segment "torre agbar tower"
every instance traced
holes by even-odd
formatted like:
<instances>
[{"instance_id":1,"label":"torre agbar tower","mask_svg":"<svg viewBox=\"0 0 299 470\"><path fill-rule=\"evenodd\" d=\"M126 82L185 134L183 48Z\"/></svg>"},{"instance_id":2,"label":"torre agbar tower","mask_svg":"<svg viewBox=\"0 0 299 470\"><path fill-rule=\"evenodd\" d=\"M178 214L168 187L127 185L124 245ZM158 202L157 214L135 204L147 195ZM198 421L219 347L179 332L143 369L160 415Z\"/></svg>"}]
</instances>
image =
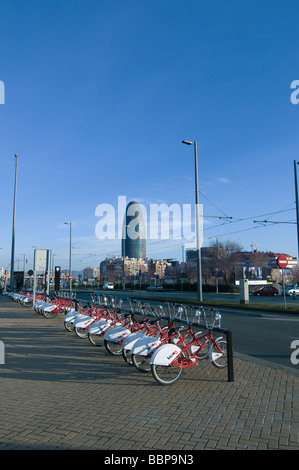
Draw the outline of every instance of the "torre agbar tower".
<instances>
[{"instance_id":1,"label":"torre agbar tower","mask_svg":"<svg viewBox=\"0 0 299 470\"><path fill-rule=\"evenodd\" d=\"M142 213L139 203L132 201L127 204L123 225L122 253L122 257L125 258L145 259L146 255L146 235L144 222Z\"/></svg>"}]
</instances>

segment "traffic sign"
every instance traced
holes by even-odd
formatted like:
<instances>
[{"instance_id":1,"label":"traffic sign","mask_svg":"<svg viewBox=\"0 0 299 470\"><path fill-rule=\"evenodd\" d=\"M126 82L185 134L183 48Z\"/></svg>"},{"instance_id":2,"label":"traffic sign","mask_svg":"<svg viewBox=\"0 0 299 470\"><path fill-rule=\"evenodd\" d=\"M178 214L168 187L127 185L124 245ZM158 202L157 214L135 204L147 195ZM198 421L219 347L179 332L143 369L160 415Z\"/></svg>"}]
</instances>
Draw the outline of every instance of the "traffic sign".
<instances>
[{"instance_id":1,"label":"traffic sign","mask_svg":"<svg viewBox=\"0 0 299 470\"><path fill-rule=\"evenodd\" d=\"M281 269L282 267L282 269L287 267L288 265L288 261L286 257L287 256L281 255L277 258L277 264Z\"/></svg>"}]
</instances>

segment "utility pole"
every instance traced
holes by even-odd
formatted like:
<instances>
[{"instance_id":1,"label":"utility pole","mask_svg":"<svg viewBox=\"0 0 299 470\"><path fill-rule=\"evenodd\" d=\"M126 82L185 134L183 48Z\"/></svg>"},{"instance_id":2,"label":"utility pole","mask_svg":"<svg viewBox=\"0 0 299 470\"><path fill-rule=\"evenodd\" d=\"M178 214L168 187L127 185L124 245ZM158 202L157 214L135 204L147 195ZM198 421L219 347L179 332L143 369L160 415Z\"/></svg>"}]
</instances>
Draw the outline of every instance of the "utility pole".
<instances>
[{"instance_id":1,"label":"utility pole","mask_svg":"<svg viewBox=\"0 0 299 470\"><path fill-rule=\"evenodd\" d=\"M192 141L183 140L182 143L189 145L194 145L195 172L195 199L196 221L196 243L197 249L196 247L197 255L197 297L200 302L202 301L202 284L201 261L201 254L200 227L199 204L199 200L198 177L198 168L197 145L196 141L192 142Z\"/></svg>"},{"instance_id":2,"label":"utility pole","mask_svg":"<svg viewBox=\"0 0 299 470\"><path fill-rule=\"evenodd\" d=\"M298 247L297 260L297 265L299 262L299 210L298 191L297 170L297 162L295 159L294 164L294 168L295 184L295 188L296 206L296 212L297 230L297 243Z\"/></svg>"},{"instance_id":3,"label":"utility pole","mask_svg":"<svg viewBox=\"0 0 299 470\"><path fill-rule=\"evenodd\" d=\"M18 155L15 154L15 174L14 191L13 212L12 233L12 237L11 256L11 260L10 281L10 292L13 292L14 288L14 261L15 241L15 225L16 205L16 201L17 181L17 175L18 159Z\"/></svg>"}]
</instances>

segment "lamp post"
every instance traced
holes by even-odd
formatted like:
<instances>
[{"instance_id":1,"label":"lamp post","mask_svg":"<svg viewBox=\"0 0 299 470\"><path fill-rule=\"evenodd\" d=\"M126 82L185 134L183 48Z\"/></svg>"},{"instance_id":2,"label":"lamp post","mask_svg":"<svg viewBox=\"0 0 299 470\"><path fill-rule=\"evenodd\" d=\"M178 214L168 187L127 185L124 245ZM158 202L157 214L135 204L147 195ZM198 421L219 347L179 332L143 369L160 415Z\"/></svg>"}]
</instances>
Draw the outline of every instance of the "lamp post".
<instances>
[{"instance_id":1,"label":"lamp post","mask_svg":"<svg viewBox=\"0 0 299 470\"><path fill-rule=\"evenodd\" d=\"M295 188L296 206L296 212L297 230L297 243L298 247L297 260L297 265L299 262L299 210L298 191L297 170L297 165L298 163L295 159L294 164L294 168L295 184Z\"/></svg>"},{"instance_id":2,"label":"lamp post","mask_svg":"<svg viewBox=\"0 0 299 470\"><path fill-rule=\"evenodd\" d=\"M23 253L20 254L23 255L23 277L24 275L23 282L23 288L25 288L25 279L26 263L25 254Z\"/></svg>"},{"instance_id":3,"label":"lamp post","mask_svg":"<svg viewBox=\"0 0 299 470\"><path fill-rule=\"evenodd\" d=\"M69 255L69 290L71 293L72 287L72 223L70 222L65 222L65 224L70 226L70 238Z\"/></svg>"},{"instance_id":4,"label":"lamp post","mask_svg":"<svg viewBox=\"0 0 299 470\"><path fill-rule=\"evenodd\" d=\"M14 261L15 241L15 225L16 205L16 201L17 181L17 175L18 159L18 155L15 154L15 173L14 192L13 213L12 232L12 236L11 257L11 262L10 283L10 292L13 292L14 288Z\"/></svg>"},{"instance_id":5,"label":"lamp post","mask_svg":"<svg viewBox=\"0 0 299 470\"><path fill-rule=\"evenodd\" d=\"M182 143L188 145L194 145L195 167L195 200L196 208L195 206L196 212L196 232L197 254L197 289L198 299L201 303L202 299L202 287L201 264L200 241L200 235L199 212L199 207L198 184L198 171L197 148L197 141L192 142L192 141L183 140Z\"/></svg>"}]
</instances>

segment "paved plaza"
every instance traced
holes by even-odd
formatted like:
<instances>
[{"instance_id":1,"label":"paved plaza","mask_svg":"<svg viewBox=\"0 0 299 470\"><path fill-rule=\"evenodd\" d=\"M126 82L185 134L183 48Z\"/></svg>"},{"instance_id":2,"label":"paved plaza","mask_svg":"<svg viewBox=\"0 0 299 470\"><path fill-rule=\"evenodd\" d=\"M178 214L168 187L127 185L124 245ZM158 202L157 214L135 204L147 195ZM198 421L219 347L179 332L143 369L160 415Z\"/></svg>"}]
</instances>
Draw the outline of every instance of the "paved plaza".
<instances>
[{"instance_id":1,"label":"paved plaza","mask_svg":"<svg viewBox=\"0 0 299 470\"><path fill-rule=\"evenodd\" d=\"M111 357L104 348L96 348L86 339L80 339L72 332L67 332L63 325L63 313L52 319L48 319L12 301L4 296L0 300L0 340L5 344L5 364L0 364L0 450L62 450L151 451L240 450L275 450L280 449L299 450L299 374L255 362L235 354L234 361L234 382L227 382L227 370L216 369L206 359L195 368L185 369L179 381L170 386L159 386L150 374L143 374L125 363L122 357Z\"/></svg>"}]
</instances>

